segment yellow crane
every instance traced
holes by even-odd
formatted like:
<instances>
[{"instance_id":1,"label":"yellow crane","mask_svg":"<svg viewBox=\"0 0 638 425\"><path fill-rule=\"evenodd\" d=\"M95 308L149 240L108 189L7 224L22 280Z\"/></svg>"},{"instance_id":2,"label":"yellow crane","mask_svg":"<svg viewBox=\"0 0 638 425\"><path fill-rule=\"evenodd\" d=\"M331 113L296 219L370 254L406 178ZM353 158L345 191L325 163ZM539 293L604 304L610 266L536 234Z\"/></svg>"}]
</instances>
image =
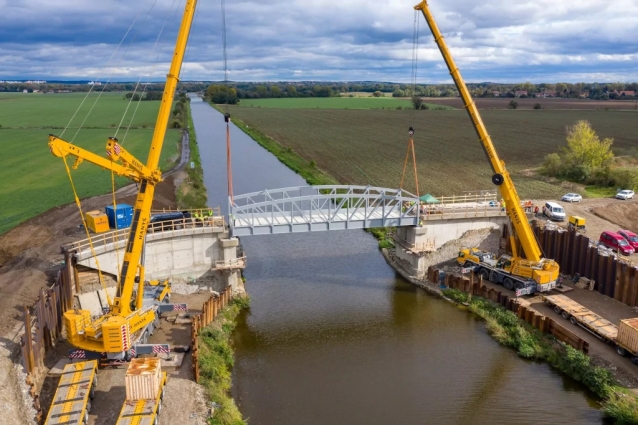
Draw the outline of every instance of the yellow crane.
<instances>
[{"instance_id":1,"label":"yellow crane","mask_svg":"<svg viewBox=\"0 0 638 425\"><path fill-rule=\"evenodd\" d=\"M66 159L67 156L75 157L74 169L83 161L88 161L137 182L139 187L134 207L134 212L118 283L118 292L108 313L92 322L89 310L71 310L64 313L64 319L67 332L67 340L76 348L95 353L105 353L110 358L117 358L129 352L135 339L149 326L158 321L157 306L144 306L144 269L141 259L149 222L155 187L162 179L158 165L186 47L197 3L197 0L187 0L185 6L170 68L166 82L146 164L136 158L121 146L116 138L109 138L106 144L107 158L102 157L78 147L54 135L49 135L49 146L53 155ZM168 281L163 283L159 299L163 298L169 291ZM133 294L137 285L137 295L133 301Z\"/></svg>"},{"instance_id":2,"label":"yellow crane","mask_svg":"<svg viewBox=\"0 0 638 425\"><path fill-rule=\"evenodd\" d=\"M543 254L529 223L510 175L506 170L504 161L500 160L477 108L452 57L450 52L429 8L427 0L424 0L413 8L421 11L429 27L463 101L468 114L493 171L492 181L498 188L501 195L505 202L507 214L521 243L526 259L519 258L513 234L510 237L513 255L494 258L493 254L473 248L460 251L457 262L466 266L474 266L476 271L485 278L503 284L507 289L517 289L519 294L550 290L554 287L559 275L559 265L553 260L543 258Z\"/></svg>"}]
</instances>

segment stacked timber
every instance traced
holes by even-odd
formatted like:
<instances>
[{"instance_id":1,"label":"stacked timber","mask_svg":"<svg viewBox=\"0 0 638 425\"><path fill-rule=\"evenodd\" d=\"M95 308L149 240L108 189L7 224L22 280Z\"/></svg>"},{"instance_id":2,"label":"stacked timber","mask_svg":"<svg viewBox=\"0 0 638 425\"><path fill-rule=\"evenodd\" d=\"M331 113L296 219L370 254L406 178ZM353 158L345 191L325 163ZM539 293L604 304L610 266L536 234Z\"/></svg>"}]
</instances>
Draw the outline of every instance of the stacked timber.
<instances>
[{"instance_id":1,"label":"stacked timber","mask_svg":"<svg viewBox=\"0 0 638 425\"><path fill-rule=\"evenodd\" d=\"M126 394L126 400L131 401L156 399L161 387L161 360L158 358L136 358L131 361L125 376Z\"/></svg>"},{"instance_id":2,"label":"stacked timber","mask_svg":"<svg viewBox=\"0 0 638 425\"><path fill-rule=\"evenodd\" d=\"M631 319L627 319L621 320L619 325L618 332L617 341L623 345L628 348L634 353L638 353L638 318L633 318Z\"/></svg>"}]
</instances>

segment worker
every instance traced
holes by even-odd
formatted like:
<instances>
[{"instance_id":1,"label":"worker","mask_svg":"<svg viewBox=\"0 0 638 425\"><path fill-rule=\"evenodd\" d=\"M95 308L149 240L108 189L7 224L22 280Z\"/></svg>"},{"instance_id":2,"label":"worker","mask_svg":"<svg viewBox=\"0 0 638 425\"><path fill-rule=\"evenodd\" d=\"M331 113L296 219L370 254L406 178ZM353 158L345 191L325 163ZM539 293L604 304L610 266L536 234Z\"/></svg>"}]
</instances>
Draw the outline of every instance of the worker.
<instances>
[{"instance_id":1,"label":"worker","mask_svg":"<svg viewBox=\"0 0 638 425\"><path fill-rule=\"evenodd\" d=\"M539 212L539 208L538 205L535 205L534 210L534 214L537 218Z\"/></svg>"},{"instance_id":2,"label":"worker","mask_svg":"<svg viewBox=\"0 0 638 425\"><path fill-rule=\"evenodd\" d=\"M501 210L501 211L505 211L506 207L506 204L504 199L502 197L500 202Z\"/></svg>"},{"instance_id":3,"label":"worker","mask_svg":"<svg viewBox=\"0 0 638 425\"><path fill-rule=\"evenodd\" d=\"M199 223L203 223L204 218L201 212L201 210L196 210L194 214L196 222L196 224Z\"/></svg>"}]
</instances>

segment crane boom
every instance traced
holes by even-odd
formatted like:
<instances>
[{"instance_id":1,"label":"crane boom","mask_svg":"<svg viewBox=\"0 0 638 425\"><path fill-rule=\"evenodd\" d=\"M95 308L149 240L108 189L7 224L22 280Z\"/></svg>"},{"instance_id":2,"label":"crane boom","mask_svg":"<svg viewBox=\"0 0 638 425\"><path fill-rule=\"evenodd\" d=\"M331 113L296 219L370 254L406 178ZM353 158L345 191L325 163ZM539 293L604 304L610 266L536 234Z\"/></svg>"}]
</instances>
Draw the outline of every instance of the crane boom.
<instances>
[{"instance_id":1,"label":"crane boom","mask_svg":"<svg viewBox=\"0 0 638 425\"><path fill-rule=\"evenodd\" d=\"M144 284L144 268L141 261L145 238L150 220L150 215L155 187L161 180L161 172L158 167L175 92L197 3L197 0L187 0L182 19L154 130L146 165L120 146L115 138L109 138L106 145L107 159L80 148L54 135L49 135L49 146L53 155L64 158L69 155L76 158L74 168L85 160L138 182L139 188L134 207L133 218L127 242L119 281L118 292L108 314L91 322L89 310L72 310L64 313L67 338L71 344L77 348L94 352L118 355L131 349L132 335L145 329L157 320L156 311L152 308L143 308L142 295ZM138 298L133 301L133 291L138 287ZM162 295L167 292L167 283ZM139 276L139 286L136 280Z\"/></svg>"},{"instance_id":2,"label":"crane boom","mask_svg":"<svg viewBox=\"0 0 638 425\"><path fill-rule=\"evenodd\" d=\"M464 103L465 108L472 122L484 151L490 163L493 173L492 182L498 186L500 193L506 204L506 211L517 234L526 257L529 261L538 262L543 258L541 249L537 242L531 227L528 222L527 217L521 205L519 197L504 162L500 160L476 106L453 59L442 35L429 8L427 0L424 0L413 8L421 11L434 37L436 43L443 57L451 75Z\"/></svg>"}]
</instances>

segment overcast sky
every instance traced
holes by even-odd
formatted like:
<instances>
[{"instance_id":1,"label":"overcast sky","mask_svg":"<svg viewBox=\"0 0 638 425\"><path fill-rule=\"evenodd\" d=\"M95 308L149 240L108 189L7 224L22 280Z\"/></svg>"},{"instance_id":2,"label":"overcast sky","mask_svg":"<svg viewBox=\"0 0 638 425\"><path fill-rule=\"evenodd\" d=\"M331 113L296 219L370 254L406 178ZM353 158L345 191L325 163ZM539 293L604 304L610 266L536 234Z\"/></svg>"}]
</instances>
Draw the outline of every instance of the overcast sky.
<instances>
[{"instance_id":1,"label":"overcast sky","mask_svg":"<svg viewBox=\"0 0 638 425\"><path fill-rule=\"evenodd\" d=\"M430 6L466 81L524 82L623 82L638 81L638 0L430 0ZM413 52L414 0L277 0L239 1L227 0L226 13L229 79L237 81L325 80L410 82ZM139 78L161 80L167 71L185 0L0 0L0 79L111 79L133 81ZM220 1L200 0L182 73L182 80L221 80L223 76ZM423 17L419 15L418 82L452 82ZM157 47L155 41L165 22Z\"/></svg>"}]
</instances>

